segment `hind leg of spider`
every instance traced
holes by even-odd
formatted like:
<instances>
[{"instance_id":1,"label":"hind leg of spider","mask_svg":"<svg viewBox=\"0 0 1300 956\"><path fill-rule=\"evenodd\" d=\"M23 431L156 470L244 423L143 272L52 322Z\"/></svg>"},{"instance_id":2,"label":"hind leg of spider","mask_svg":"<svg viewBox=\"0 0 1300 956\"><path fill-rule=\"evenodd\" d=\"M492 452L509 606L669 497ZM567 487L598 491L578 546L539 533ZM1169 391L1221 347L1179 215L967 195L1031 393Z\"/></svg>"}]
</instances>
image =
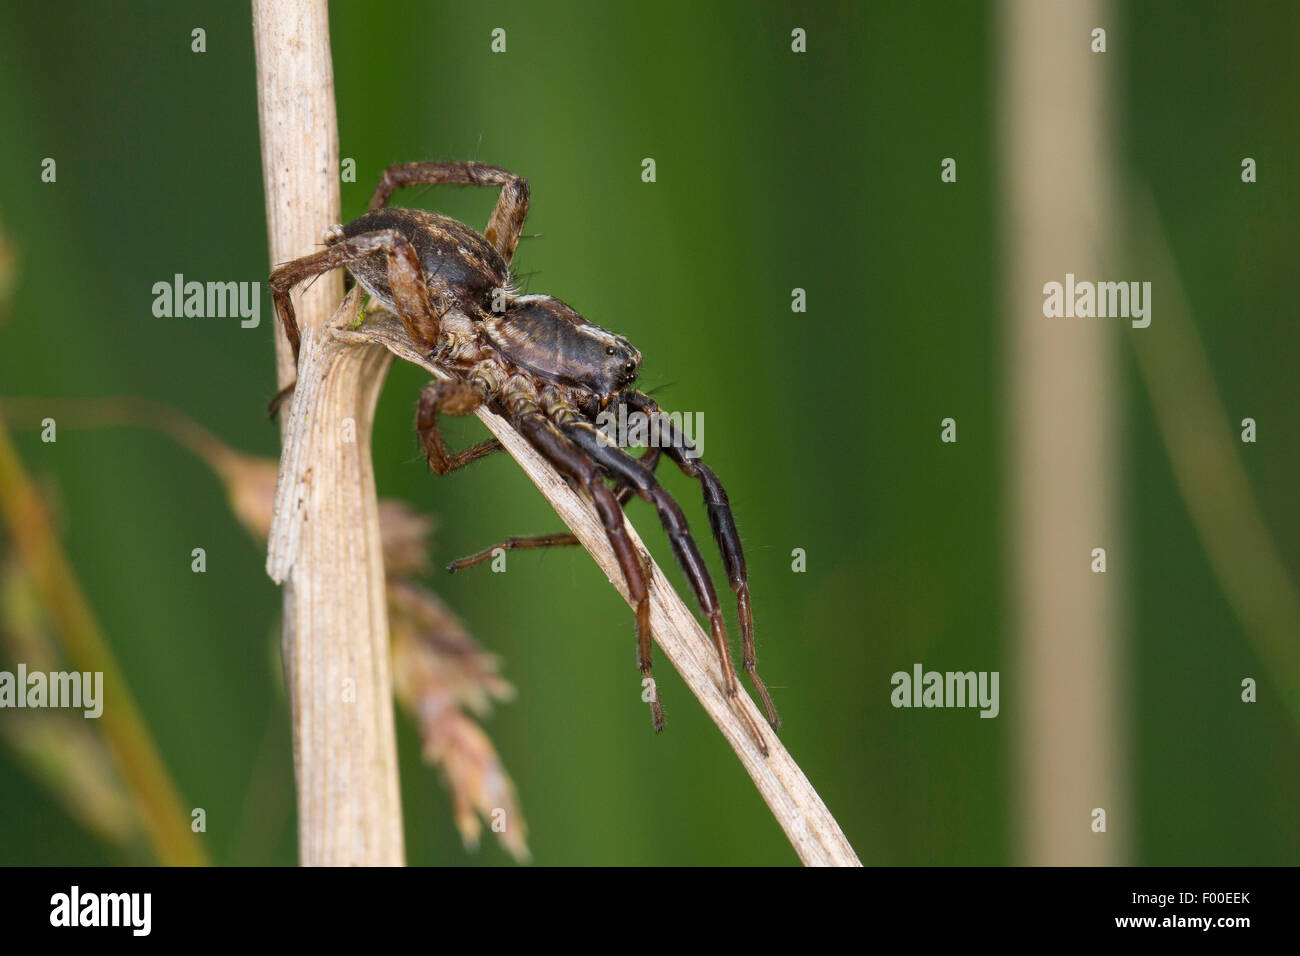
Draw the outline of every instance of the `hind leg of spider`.
<instances>
[{"instance_id":1,"label":"hind leg of spider","mask_svg":"<svg viewBox=\"0 0 1300 956\"><path fill-rule=\"evenodd\" d=\"M269 402L266 410L268 418L274 419L280 409L292 396L297 384L296 380L278 391L274 397Z\"/></svg>"},{"instance_id":2,"label":"hind leg of spider","mask_svg":"<svg viewBox=\"0 0 1300 956\"><path fill-rule=\"evenodd\" d=\"M645 415L658 417L660 438L664 441L667 454L684 474L699 481L715 541L722 555L731 588L736 597L742 640L743 665L760 698L768 721L774 730L779 729L780 721L770 694L757 672L752 611L745 559L727 494L714 472L700 460L699 452L650 397L640 393L629 393L626 397L628 404Z\"/></svg>"},{"instance_id":3,"label":"hind leg of spider","mask_svg":"<svg viewBox=\"0 0 1300 956\"><path fill-rule=\"evenodd\" d=\"M300 346L300 334L291 299L291 291L302 283L331 270L364 260L376 253L385 253L387 261L388 279L398 314L413 342L433 344L439 335L441 311L435 302L435 295L426 284L418 256L406 238L397 230L385 229L358 235L338 242L324 249L280 266L271 273L268 281L274 305L297 359Z\"/></svg>"},{"instance_id":4,"label":"hind leg of spider","mask_svg":"<svg viewBox=\"0 0 1300 956\"><path fill-rule=\"evenodd\" d=\"M416 415L416 428L430 468L438 475L446 475L502 448L500 442L495 437L458 452L448 451L441 435L439 425L439 414L469 415L483 403L482 393L468 383L457 380L436 380L428 383L422 389Z\"/></svg>"},{"instance_id":5,"label":"hind leg of spider","mask_svg":"<svg viewBox=\"0 0 1300 956\"><path fill-rule=\"evenodd\" d=\"M503 257L507 265L511 263L523 230L529 203L529 187L526 180L502 168L477 162L416 162L390 166L384 171L368 206L368 212L386 206L395 190L418 185L458 184L501 187L500 195L483 234Z\"/></svg>"},{"instance_id":6,"label":"hind leg of spider","mask_svg":"<svg viewBox=\"0 0 1300 956\"><path fill-rule=\"evenodd\" d=\"M492 558L497 550L523 550L556 547L576 546L580 543L574 535L566 533L555 533L524 537L511 537L491 547L452 562L447 569L451 574L481 564ZM640 460L652 470L657 465L660 455L660 448L651 446ZM634 494L633 488L625 485L617 489L616 498L621 506L625 506Z\"/></svg>"},{"instance_id":7,"label":"hind leg of spider","mask_svg":"<svg viewBox=\"0 0 1300 956\"><path fill-rule=\"evenodd\" d=\"M489 548L452 562L446 569L452 574L488 561L499 551L541 549L554 547L575 546L579 544L577 537L568 533L551 534L523 537L511 537Z\"/></svg>"},{"instance_id":8,"label":"hind leg of spider","mask_svg":"<svg viewBox=\"0 0 1300 956\"><path fill-rule=\"evenodd\" d=\"M649 679L654 690L651 706L654 729L659 733L665 725L657 687L653 682L651 667L651 638L648 590L644 568L626 529L623 512L615 495L605 484L601 470L582 450L564 435L530 402L518 409L510 417L515 426L534 448L563 475L579 484L590 496L621 569L627 587L629 600L635 611L638 648L638 665L644 679Z\"/></svg>"}]
</instances>

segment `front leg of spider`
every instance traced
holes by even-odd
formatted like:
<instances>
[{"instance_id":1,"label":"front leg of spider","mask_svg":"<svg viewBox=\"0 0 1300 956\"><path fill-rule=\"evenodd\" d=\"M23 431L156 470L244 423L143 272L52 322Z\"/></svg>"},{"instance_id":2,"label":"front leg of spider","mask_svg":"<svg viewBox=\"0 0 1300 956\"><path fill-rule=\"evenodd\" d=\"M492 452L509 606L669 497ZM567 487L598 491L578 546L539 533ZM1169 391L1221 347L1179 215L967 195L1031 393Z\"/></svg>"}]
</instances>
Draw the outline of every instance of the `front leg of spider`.
<instances>
[{"instance_id":1,"label":"front leg of spider","mask_svg":"<svg viewBox=\"0 0 1300 956\"><path fill-rule=\"evenodd\" d=\"M738 694L738 682L732 662L721 610L707 568L679 506L658 483L651 468L622 450L593 424L596 415L630 387L639 372L641 354L624 339L590 323L566 305L548 296L518 297L504 315L492 317L484 323L484 332L496 351L521 370L522 377L531 377L535 401L556 430L607 478L654 505L677 560L687 576L712 635L722 670L724 693L734 700ZM736 708L764 751L767 745L743 708ZM589 480L580 474L575 478L590 488ZM775 722L775 712L769 709L769 719Z\"/></svg>"},{"instance_id":2,"label":"front leg of spider","mask_svg":"<svg viewBox=\"0 0 1300 956\"><path fill-rule=\"evenodd\" d=\"M574 444L566 438L538 408L529 394L515 394L507 397L503 403L513 424L535 449L553 465L559 473L581 487L591 499L622 572L635 613L639 668L643 676L652 680L651 639L648 590L643 566L625 526L622 510L614 494L604 483L600 468ZM663 729L664 719L657 688L651 703L653 727L657 733Z\"/></svg>"},{"instance_id":3,"label":"front leg of spider","mask_svg":"<svg viewBox=\"0 0 1300 956\"><path fill-rule=\"evenodd\" d=\"M746 565L740 540L728 497L722 484L712 470L700 460L700 454L672 421L647 394L630 389L622 398L629 407L655 419L667 453L684 474L699 481L714 538L723 558L731 588L736 597L742 640L743 665L760 698L768 721L774 730L779 730L780 722L772 699L757 671L753 620Z\"/></svg>"},{"instance_id":4,"label":"front leg of spider","mask_svg":"<svg viewBox=\"0 0 1300 956\"><path fill-rule=\"evenodd\" d=\"M593 425L584 420L571 409L558 409L555 413L565 433L595 461L618 483L629 488L655 507L678 563L686 575L709 626L722 671L724 692L730 699L738 696L738 681L731 658L725 625L715 589L702 556L689 530L685 517L676 502L658 483L651 471L621 448ZM766 744L742 708L737 710L766 754ZM775 710L768 710L768 718L776 730ZM758 681L765 703L770 706L765 687Z\"/></svg>"}]
</instances>

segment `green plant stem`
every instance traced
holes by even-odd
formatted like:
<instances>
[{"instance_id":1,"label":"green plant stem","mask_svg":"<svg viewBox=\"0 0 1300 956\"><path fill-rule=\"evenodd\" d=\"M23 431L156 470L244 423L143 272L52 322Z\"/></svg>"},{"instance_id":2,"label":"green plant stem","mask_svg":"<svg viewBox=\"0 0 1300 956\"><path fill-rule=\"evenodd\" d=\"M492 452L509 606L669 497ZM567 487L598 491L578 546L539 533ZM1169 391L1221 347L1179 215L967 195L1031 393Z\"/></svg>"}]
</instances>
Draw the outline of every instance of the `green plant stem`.
<instances>
[{"instance_id":1,"label":"green plant stem","mask_svg":"<svg viewBox=\"0 0 1300 956\"><path fill-rule=\"evenodd\" d=\"M99 721L106 743L131 793L158 861L165 865L207 865L207 854L189 825L189 819L96 618L55 533L46 506L26 473L4 426L0 422L0 510L48 614L60 634L69 662L78 670L102 673L106 704Z\"/></svg>"}]
</instances>

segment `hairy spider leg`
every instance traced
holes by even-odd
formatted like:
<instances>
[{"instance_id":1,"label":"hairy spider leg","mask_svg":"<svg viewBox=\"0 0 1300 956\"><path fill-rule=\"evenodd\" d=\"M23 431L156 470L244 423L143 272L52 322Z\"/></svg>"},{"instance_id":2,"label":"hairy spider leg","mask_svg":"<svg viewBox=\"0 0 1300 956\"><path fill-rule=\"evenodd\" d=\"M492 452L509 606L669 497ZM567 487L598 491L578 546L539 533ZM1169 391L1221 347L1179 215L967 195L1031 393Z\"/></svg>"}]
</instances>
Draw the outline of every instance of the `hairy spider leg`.
<instances>
[{"instance_id":1,"label":"hairy spider leg","mask_svg":"<svg viewBox=\"0 0 1300 956\"><path fill-rule=\"evenodd\" d=\"M296 380L278 391L268 404L267 411L268 418L274 419L278 413L279 410L292 395L296 387Z\"/></svg>"},{"instance_id":2,"label":"hairy spider leg","mask_svg":"<svg viewBox=\"0 0 1300 956\"><path fill-rule=\"evenodd\" d=\"M532 536L513 536L495 545L463 558L458 559L449 564L447 570L452 573L476 566L489 560L497 550L517 550L540 549L554 547L577 546L579 542L575 535L567 533L554 533ZM658 465L661 449L652 446L648 448L641 458L641 462L652 471ZM625 506L634 495L634 489L628 485L621 485L616 492L616 498L621 506Z\"/></svg>"},{"instance_id":3,"label":"hairy spider leg","mask_svg":"<svg viewBox=\"0 0 1300 956\"><path fill-rule=\"evenodd\" d=\"M440 414L466 415L473 413L484 401L483 393L468 383L458 380L435 380L426 384L421 392L416 415L416 428L430 468L441 477L501 449L500 441L494 437L458 452L448 452L441 435L438 420Z\"/></svg>"},{"instance_id":4,"label":"hairy spider leg","mask_svg":"<svg viewBox=\"0 0 1300 956\"><path fill-rule=\"evenodd\" d=\"M666 452L684 474L699 481L714 538L722 556L731 587L736 597L742 637L743 665L760 698L768 721L774 730L779 729L780 721L770 694L757 672L753 620L745 559L728 497L720 481L712 470L700 460L698 454L693 457L686 453L695 451L693 444L681 433L653 399L643 393L632 391L622 396L628 405L648 416L659 416L660 436L666 436Z\"/></svg>"},{"instance_id":5,"label":"hairy spider leg","mask_svg":"<svg viewBox=\"0 0 1300 956\"><path fill-rule=\"evenodd\" d=\"M389 282L399 317L412 341L435 341L439 333L441 310L434 305L434 293L427 287L417 254L405 237L396 230L384 229L342 240L320 251L282 265L272 272L268 281L276 309L297 360L300 344L300 335L290 295L292 288L330 270L361 261L378 252L386 253Z\"/></svg>"},{"instance_id":6,"label":"hairy spider leg","mask_svg":"<svg viewBox=\"0 0 1300 956\"><path fill-rule=\"evenodd\" d=\"M644 568L626 529L623 512L614 494L604 483L602 470L543 414L532 397L516 392L502 398L502 406L509 419L530 444L564 476L578 484L591 498L622 571L635 612L638 649L638 664L643 677L651 679L651 636L648 592ZM657 685L652 685L655 689L651 704L653 725L656 732L663 730L664 720Z\"/></svg>"},{"instance_id":7,"label":"hairy spider leg","mask_svg":"<svg viewBox=\"0 0 1300 956\"><path fill-rule=\"evenodd\" d=\"M575 410L559 405L552 412L560 429L610 475L616 482L632 487L637 494L656 508L677 560L689 580L703 614L708 620L723 674L725 695L731 698L738 697L738 679L732 663L724 622L716 591L701 554L690 533L685 516L673 498L658 482L653 473L596 427L582 418ZM751 731L765 754L767 748L762 736L751 722ZM750 724L747 714L738 707L738 713Z\"/></svg>"},{"instance_id":8,"label":"hairy spider leg","mask_svg":"<svg viewBox=\"0 0 1300 956\"><path fill-rule=\"evenodd\" d=\"M448 572L453 573L484 563L490 559L500 550L515 550L542 549L554 547L576 546L580 543L572 533L555 533L522 537L510 537L497 544L468 556L453 561L447 567Z\"/></svg>"},{"instance_id":9,"label":"hairy spider leg","mask_svg":"<svg viewBox=\"0 0 1300 956\"><path fill-rule=\"evenodd\" d=\"M526 180L500 167L476 162L416 162L392 165L384 171L366 210L373 211L386 205L397 189L420 185L456 184L501 187L501 192L483 234L502 256L507 265L511 263L523 230L529 204L530 190Z\"/></svg>"},{"instance_id":10,"label":"hairy spider leg","mask_svg":"<svg viewBox=\"0 0 1300 956\"><path fill-rule=\"evenodd\" d=\"M708 621L723 669L726 696L736 696L738 688L725 631L725 626L716 592L700 552L691 535L685 516L673 498L659 485L652 472L571 408L559 405L552 412L558 428L621 485L626 486L655 507L674 554L695 593L702 612Z\"/></svg>"}]
</instances>

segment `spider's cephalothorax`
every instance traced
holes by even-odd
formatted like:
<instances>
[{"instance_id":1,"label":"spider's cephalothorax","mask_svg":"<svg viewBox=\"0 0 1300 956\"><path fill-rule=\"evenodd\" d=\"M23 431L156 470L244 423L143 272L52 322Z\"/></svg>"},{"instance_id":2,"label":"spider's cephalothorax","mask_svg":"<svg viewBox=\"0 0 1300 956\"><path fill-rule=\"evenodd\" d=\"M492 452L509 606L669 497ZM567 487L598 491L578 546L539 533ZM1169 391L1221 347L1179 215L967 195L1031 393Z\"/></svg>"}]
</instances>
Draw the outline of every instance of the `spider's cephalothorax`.
<instances>
[{"instance_id":1,"label":"spider's cephalothorax","mask_svg":"<svg viewBox=\"0 0 1300 956\"><path fill-rule=\"evenodd\" d=\"M708 622L723 669L725 694L734 697L738 687L716 590L679 506L653 475L662 453L701 485L710 523L737 603L745 668L760 695L769 723L779 726L773 704L756 671L752 620L745 562L726 492L692 445L649 396L633 388L642 356L627 340L592 323L553 296L517 294L509 270L527 214L529 191L526 181L501 168L477 163L434 162L396 165L386 170L364 216L326 233L326 249L276 268L269 281L275 305L296 355L300 339L289 292L297 285L331 269L345 267L372 297L399 317L412 341L452 377L425 385L417 411L417 429L431 468L443 475L501 448L495 438L454 454L445 448L438 426L439 413L468 414L483 404L504 417L554 467L592 500L619 563L636 613L639 667L647 678L651 672L649 604L644 567L627 533L621 508L635 494L653 505ZM500 186L500 197L482 234L451 218L430 212L386 206L394 190L408 186L443 183ZM595 425L596 416L611 404L657 418L661 441L634 458ZM511 539L451 565L453 571L486 561L497 548L532 548L577 544L572 534ZM662 728L663 716L656 691L651 702L656 731Z\"/></svg>"}]
</instances>

